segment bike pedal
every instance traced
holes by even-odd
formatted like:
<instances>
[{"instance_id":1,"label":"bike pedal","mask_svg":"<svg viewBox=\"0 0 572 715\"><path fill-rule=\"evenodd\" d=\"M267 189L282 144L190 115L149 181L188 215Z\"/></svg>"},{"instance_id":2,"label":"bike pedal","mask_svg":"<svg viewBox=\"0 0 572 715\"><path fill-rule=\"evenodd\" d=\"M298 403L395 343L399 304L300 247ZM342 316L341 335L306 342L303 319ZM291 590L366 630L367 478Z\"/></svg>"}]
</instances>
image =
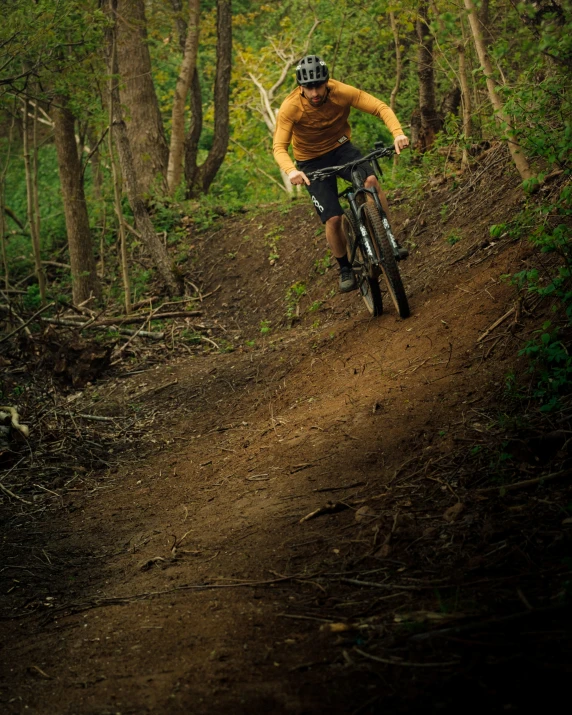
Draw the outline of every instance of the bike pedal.
<instances>
[{"instance_id":1,"label":"bike pedal","mask_svg":"<svg viewBox=\"0 0 572 715\"><path fill-rule=\"evenodd\" d=\"M405 248L400 246L401 247L398 247L399 260L404 260L408 258L409 257L409 253L408 249Z\"/></svg>"}]
</instances>

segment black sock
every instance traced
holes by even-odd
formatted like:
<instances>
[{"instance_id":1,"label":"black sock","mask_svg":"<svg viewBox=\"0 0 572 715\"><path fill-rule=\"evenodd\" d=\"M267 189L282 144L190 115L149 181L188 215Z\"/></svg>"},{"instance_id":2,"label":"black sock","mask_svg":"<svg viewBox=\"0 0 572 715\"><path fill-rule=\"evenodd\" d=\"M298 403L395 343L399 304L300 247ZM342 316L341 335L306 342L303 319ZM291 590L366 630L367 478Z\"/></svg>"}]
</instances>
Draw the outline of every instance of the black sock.
<instances>
[{"instance_id":1,"label":"black sock","mask_svg":"<svg viewBox=\"0 0 572 715\"><path fill-rule=\"evenodd\" d=\"M344 256L340 258L335 258L338 262L340 270L345 267L347 268L351 268L351 265L347 256L348 255L344 255Z\"/></svg>"}]
</instances>

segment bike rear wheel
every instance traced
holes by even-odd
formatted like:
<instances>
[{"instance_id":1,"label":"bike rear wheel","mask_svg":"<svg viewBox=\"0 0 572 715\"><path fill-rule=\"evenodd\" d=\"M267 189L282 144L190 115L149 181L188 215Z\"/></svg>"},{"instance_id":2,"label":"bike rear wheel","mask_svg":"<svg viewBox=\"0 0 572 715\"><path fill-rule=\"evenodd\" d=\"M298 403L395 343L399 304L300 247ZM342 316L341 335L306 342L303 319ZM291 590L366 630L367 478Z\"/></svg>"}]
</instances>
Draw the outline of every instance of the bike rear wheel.
<instances>
[{"instance_id":1,"label":"bike rear wheel","mask_svg":"<svg viewBox=\"0 0 572 715\"><path fill-rule=\"evenodd\" d=\"M358 242L353 267L360 292L369 313L375 317L381 315L383 311L383 305L381 292L379 284L379 273L377 267L372 265L360 242ZM348 256L351 257L358 234L353 217L349 212L345 212L342 218L342 227L346 237L348 250Z\"/></svg>"},{"instance_id":2,"label":"bike rear wheel","mask_svg":"<svg viewBox=\"0 0 572 715\"><path fill-rule=\"evenodd\" d=\"M388 290L399 316L404 319L410 316L410 308L390 241L385 230L379 210L374 204L369 203L364 206L365 218L372 240L379 255L382 271Z\"/></svg>"}]
</instances>

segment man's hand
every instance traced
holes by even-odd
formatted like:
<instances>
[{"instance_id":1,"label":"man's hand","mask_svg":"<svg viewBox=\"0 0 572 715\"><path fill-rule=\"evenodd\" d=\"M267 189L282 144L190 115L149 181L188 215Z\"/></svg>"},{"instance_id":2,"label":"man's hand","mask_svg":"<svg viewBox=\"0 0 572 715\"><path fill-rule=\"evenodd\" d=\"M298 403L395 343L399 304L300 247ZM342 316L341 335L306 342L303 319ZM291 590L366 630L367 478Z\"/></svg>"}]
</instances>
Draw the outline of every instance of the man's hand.
<instances>
[{"instance_id":1,"label":"man's hand","mask_svg":"<svg viewBox=\"0 0 572 715\"><path fill-rule=\"evenodd\" d=\"M409 146L409 139L404 135L398 135L394 140L394 145L397 156L400 154L401 150Z\"/></svg>"},{"instance_id":2,"label":"man's hand","mask_svg":"<svg viewBox=\"0 0 572 715\"><path fill-rule=\"evenodd\" d=\"M305 174L305 173L297 170L293 170L287 175L293 185L301 185L305 183L306 185L310 185L311 182Z\"/></svg>"}]
</instances>

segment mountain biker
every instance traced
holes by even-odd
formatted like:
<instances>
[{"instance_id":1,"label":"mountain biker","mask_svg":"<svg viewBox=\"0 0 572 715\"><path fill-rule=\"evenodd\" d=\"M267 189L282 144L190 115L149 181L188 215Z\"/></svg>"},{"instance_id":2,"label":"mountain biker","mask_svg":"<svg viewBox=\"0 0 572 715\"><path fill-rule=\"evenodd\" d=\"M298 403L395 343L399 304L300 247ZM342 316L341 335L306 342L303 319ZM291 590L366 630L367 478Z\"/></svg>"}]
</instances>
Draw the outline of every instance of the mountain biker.
<instances>
[{"instance_id":1,"label":"mountain biker","mask_svg":"<svg viewBox=\"0 0 572 715\"><path fill-rule=\"evenodd\" d=\"M398 155L409 143L394 112L380 100L354 87L331 79L326 63L317 55L307 55L300 60L296 68L297 88L286 97L278 112L273 144L274 157L279 166L288 176L293 185L305 184L325 228L327 242L340 267L340 290L345 293L358 287L346 253L346 240L342 227L343 211L339 202L335 176L311 184L305 172L360 159L362 154L351 142L351 132L348 117L352 107L379 117L386 125L394 137L395 150ZM388 211L387 201L370 164L362 165L365 187L375 187L387 215ZM295 165L289 157L288 148L292 141ZM339 174L350 181L350 170L345 170Z\"/></svg>"}]
</instances>

